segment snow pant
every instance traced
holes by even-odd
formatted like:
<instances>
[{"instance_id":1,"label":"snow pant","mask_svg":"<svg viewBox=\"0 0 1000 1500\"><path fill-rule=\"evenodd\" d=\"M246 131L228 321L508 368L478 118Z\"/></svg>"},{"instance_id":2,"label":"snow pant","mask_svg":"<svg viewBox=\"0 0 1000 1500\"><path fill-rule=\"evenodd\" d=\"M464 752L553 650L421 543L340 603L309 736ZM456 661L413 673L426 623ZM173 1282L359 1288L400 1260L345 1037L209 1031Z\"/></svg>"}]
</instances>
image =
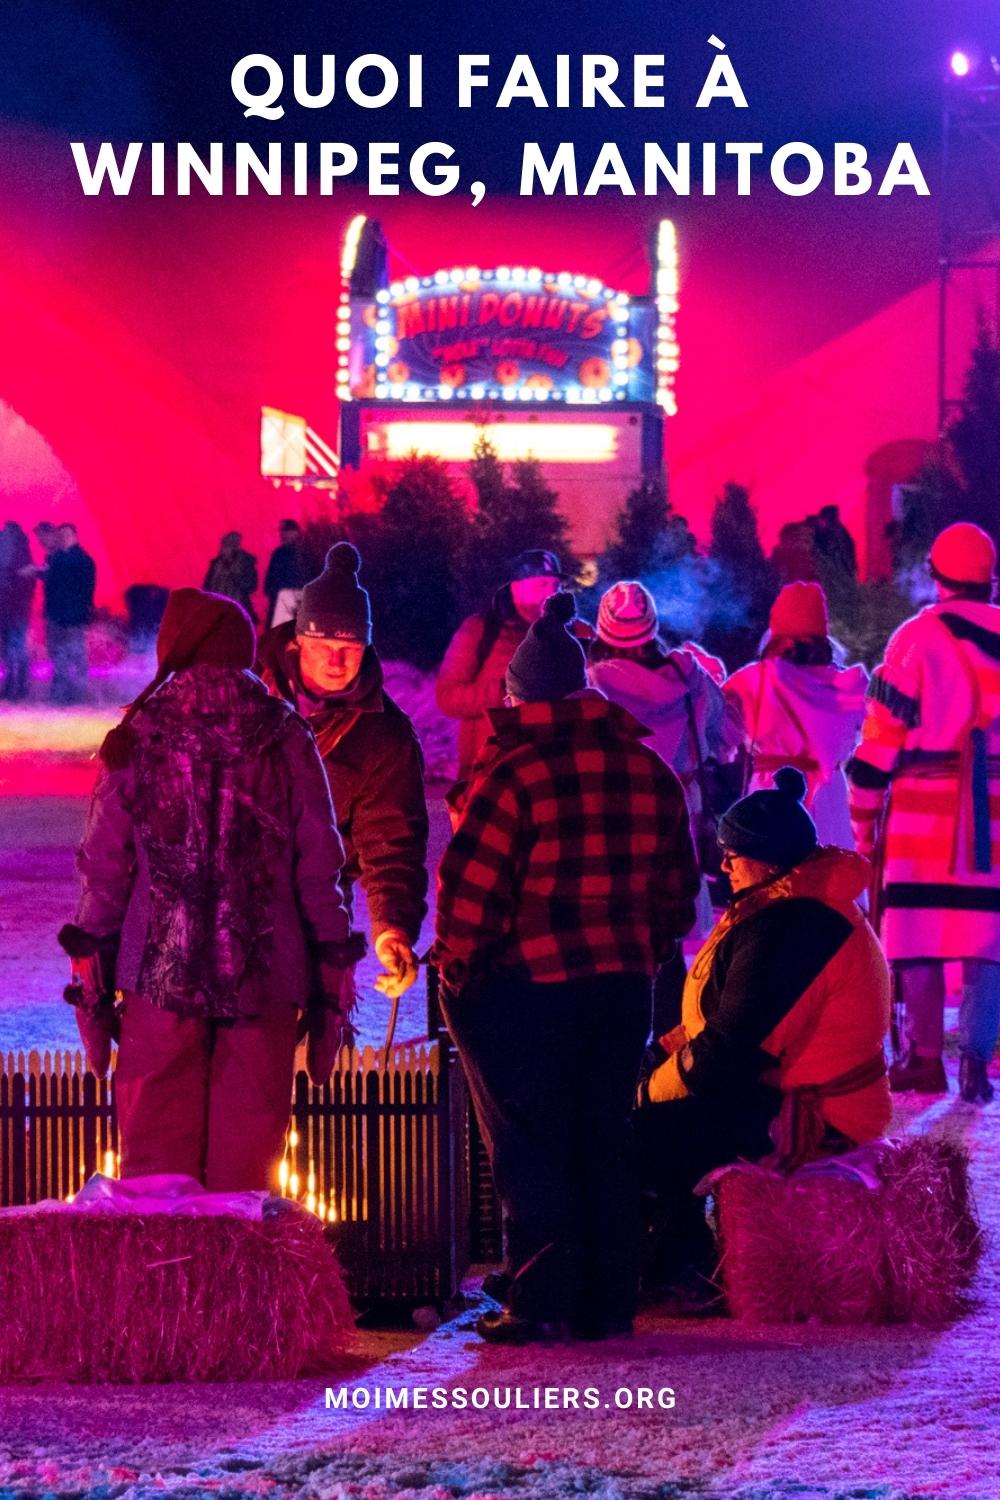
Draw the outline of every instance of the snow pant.
<instances>
[{"instance_id":1,"label":"snow pant","mask_svg":"<svg viewBox=\"0 0 1000 1500\"><path fill-rule=\"evenodd\" d=\"M513 1313L539 1321L569 1320L595 1334L634 1316L638 1277L638 1194L628 1120L650 1022L650 980L642 976L610 973L567 982L536 984L500 973L467 986L459 995L442 993L442 1010L461 1057L504 1212L511 1286L508 1303Z\"/></svg>"},{"instance_id":2,"label":"snow pant","mask_svg":"<svg viewBox=\"0 0 1000 1500\"><path fill-rule=\"evenodd\" d=\"M123 1178L171 1172L193 1176L212 1191L274 1189L290 1115L298 1013L294 1007L278 1003L258 1017L227 1021L178 1016L133 993L126 994L119 1055L113 1079L120 1134Z\"/></svg>"},{"instance_id":3,"label":"snow pant","mask_svg":"<svg viewBox=\"0 0 1000 1500\"><path fill-rule=\"evenodd\" d=\"M761 1087L725 1100L689 1098L644 1106L634 1114L643 1202L642 1282L647 1291L665 1288L692 1270L709 1277L714 1273L717 1257L714 1239L705 1217L705 1198L695 1195L694 1189L705 1173L737 1159L756 1160L773 1150L768 1128L780 1109L783 1095L777 1090Z\"/></svg>"},{"instance_id":4,"label":"snow pant","mask_svg":"<svg viewBox=\"0 0 1000 1500\"><path fill-rule=\"evenodd\" d=\"M5 675L2 695L9 701L20 701L28 696L29 658L27 644L28 622L24 620L0 622L0 657L3 663Z\"/></svg>"},{"instance_id":5,"label":"snow pant","mask_svg":"<svg viewBox=\"0 0 1000 1500\"><path fill-rule=\"evenodd\" d=\"M85 627L59 625L50 620L46 622L46 646L54 668L51 686L51 702L62 705L80 704L86 700L88 668Z\"/></svg>"},{"instance_id":6,"label":"snow pant","mask_svg":"<svg viewBox=\"0 0 1000 1500\"><path fill-rule=\"evenodd\" d=\"M899 962L894 965L905 1010L907 1040L910 1048L919 1056L940 1057L943 1051L945 986L943 961L931 960ZM988 1062L993 1056L1000 1028L1000 963L982 959L966 959L962 961L962 995L959 1013L959 1038L962 1053Z\"/></svg>"}]
</instances>

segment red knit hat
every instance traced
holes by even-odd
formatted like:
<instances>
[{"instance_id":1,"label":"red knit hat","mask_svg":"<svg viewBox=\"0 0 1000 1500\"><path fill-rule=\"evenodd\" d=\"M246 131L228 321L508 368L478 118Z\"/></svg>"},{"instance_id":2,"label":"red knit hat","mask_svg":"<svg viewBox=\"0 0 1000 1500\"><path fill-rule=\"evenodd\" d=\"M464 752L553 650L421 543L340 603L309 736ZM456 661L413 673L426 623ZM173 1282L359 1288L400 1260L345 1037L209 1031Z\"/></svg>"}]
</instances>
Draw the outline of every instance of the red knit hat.
<instances>
[{"instance_id":1,"label":"red knit hat","mask_svg":"<svg viewBox=\"0 0 1000 1500\"><path fill-rule=\"evenodd\" d=\"M829 627L826 595L821 585L816 582L799 582L789 583L780 590L771 608L769 625L772 637L789 637L796 639L827 636Z\"/></svg>"},{"instance_id":2,"label":"red knit hat","mask_svg":"<svg viewBox=\"0 0 1000 1500\"><path fill-rule=\"evenodd\" d=\"M633 580L625 580L615 584L605 592L600 602L597 623L597 634L602 641L613 647L637 647L654 640L658 629L658 618L654 598L641 582Z\"/></svg>"},{"instance_id":3,"label":"red knit hat","mask_svg":"<svg viewBox=\"0 0 1000 1500\"><path fill-rule=\"evenodd\" d=\"M997 556L994 542L986 532L973 523L959 522L948 527L939 534L932 545L929 560L934 574L944 585L985 584L991 582L995 573Z\"/></svg>"}]
</instances>

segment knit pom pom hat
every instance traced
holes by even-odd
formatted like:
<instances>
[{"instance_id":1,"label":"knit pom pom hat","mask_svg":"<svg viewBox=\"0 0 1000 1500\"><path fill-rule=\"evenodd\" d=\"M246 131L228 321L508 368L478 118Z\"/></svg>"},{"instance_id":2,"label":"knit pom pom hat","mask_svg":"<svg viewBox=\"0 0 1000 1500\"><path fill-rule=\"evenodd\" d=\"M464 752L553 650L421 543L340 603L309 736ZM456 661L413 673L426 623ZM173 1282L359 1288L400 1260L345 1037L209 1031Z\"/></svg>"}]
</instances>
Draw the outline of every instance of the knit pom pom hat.
<instances>
[{"instance_id":1,"label":"knit pom pom hat","mask_svg":"<svg viewBox=\"0 0 1000 1500\"><path fill-rule=\"evenodd\" d=\"M597 621L597 634L601 640L612 647L625 648L642 646L655 639L658 629L658 618L655 602L649 590L638 580L624 580L615 584L605 592L600 602Z\"/></svg>"},{"instance_id":2,"label":"knit pom pom hat","mask_svg":"<svg viewBox=\"0 0 1000 1500\"><path fill-rule=\"evenodd\" d=\"M575 616L575 600L568 591L559 591L546 599L541 616L530 628L514 654L505 674L508 694L527 702L559 699L586 688L586 659L580 643L566 628Z\"/></svg>"},{"instance_id":3,"label":"knit pom pom hat","mask_svg":"<svg viewBox=\"0 0 1000 1500\"><path fill-rule=\"evenodd\" d=\"M783 870L791 869L816 849L818 841L815 823L803 804L807 789L806 779L796 767L786 766L775 772L773 789L755 791L730 807L719 821L718 839L721 846L733 853L755 859Z\"/></svg>"},{"instance_id":4,"label":"knit pom pom hat","mask_svg":"<svg viewBox=\"0 0 1000 1500\"><path fill-rule=\"evenodd\" d=\"M304 587L296 618L296 635L345 640L368 646L372 639L370 600L367 592L360 584L358 579L361 563L360 553L349 542L338 542L327 552L323 573Z\"/></svg>"}]
</instances>

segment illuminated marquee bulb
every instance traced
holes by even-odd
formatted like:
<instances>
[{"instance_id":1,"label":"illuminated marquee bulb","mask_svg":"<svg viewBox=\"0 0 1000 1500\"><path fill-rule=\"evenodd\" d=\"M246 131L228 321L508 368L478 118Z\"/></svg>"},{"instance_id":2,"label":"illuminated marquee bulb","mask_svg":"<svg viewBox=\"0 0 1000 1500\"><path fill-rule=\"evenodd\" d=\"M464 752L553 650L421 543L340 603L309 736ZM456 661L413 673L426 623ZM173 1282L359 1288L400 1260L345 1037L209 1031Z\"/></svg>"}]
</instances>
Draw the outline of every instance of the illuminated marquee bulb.
<instances>
[{"instance_id":1,"label":"illuminated marquee bulb","mask_svg":"<svg viewBox=\"0 0 1000 1500\"><path fill-rule=\"evenodd\" d=\"M278 1169L278 1180L282 1193L286 1191L289 1179L289 1168L287 1160L283 1159L280 1163Z\"/></svg>"}]
</instances>

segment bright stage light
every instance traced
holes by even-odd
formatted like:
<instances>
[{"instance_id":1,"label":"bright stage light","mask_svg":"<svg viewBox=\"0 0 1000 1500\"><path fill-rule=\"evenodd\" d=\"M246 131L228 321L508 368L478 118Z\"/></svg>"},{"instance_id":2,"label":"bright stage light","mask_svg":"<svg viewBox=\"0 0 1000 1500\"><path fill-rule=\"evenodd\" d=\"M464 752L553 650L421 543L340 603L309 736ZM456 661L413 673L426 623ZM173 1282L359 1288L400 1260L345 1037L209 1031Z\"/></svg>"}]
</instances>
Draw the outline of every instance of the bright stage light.
<instances>
[{"instance_id":1,"label":"bright stage light","mask_svg":"<svg viewBox=\"0 0 1000 1500\"><path fill-rule=\"evenodd\" d=\"M969 75L972 65L969 54L957 48L950 56L950 69L953 75L958 78L964 78Z\"/></svg>"},{"instance_id":2,"label":"bright stage light","mask_svg":"<svg viewBox=\"0 0 1000 1500\"><path fill-rule=\"evenodd\" d=\"M542 462L606 463L617 456L619 435L616 426L602 423L534 422L505 421L488 426L487 434L500 462L511 462L531 456ZM414 452L434 455L447 462L470 462L483 429L472 423L459 421L390 421L368 431L368 447L372 454L392 460L404 459Z\"/></svg>"}]
</instances>

